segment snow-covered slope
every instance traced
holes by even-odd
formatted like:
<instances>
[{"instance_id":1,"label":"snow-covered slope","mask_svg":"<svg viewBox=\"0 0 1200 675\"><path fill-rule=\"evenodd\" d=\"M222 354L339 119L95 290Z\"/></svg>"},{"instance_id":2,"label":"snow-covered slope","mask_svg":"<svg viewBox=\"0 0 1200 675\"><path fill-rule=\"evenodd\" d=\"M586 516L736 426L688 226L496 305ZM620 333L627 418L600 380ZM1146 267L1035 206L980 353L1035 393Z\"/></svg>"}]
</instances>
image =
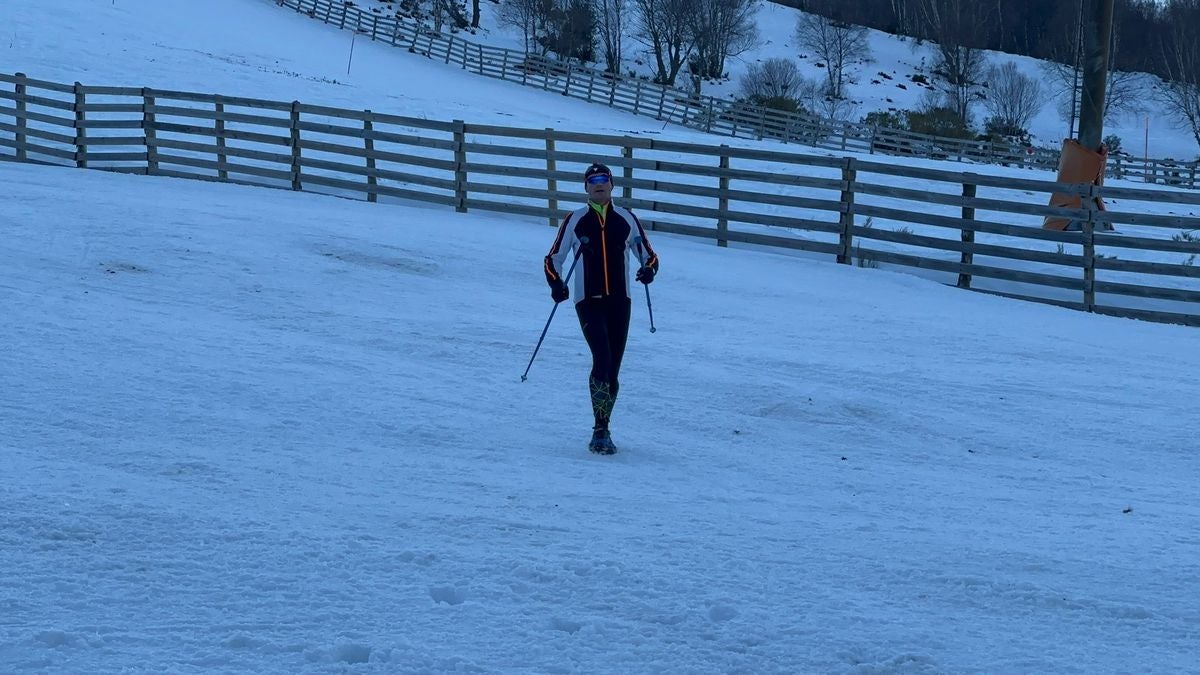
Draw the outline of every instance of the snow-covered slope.
<instances>
[{"instance_id":1,"label":"snow-covered slope","mask_svg":"<svg viewBox=\"0 0 1200 675\"><path fill-rule=\"evenodd\" d=\"M664 270L651 289L658 332L650 335L639 295L613 432L623 452L607 459L588 455L587 353L570 312L560 310L527 382L518 381L550 308L540 268L553 231L537 220L377 204L283 191L0 163L0 298L0 571L0 672L564 672L1189 672L1200 613L1187 590L1200 583L1196 437L1189 423L1199 391L1200 333L964 293L913 277L651 233ZM352 77L343 79L346 35L258 0L160 1L11 0L0 4L0 26L13 31L0 68L47 79L199 90L447 117L582 129L640 129L673 138L696 138L640 119L474 77L400 52L357 43Z\"/></svg>"}]
</instances>

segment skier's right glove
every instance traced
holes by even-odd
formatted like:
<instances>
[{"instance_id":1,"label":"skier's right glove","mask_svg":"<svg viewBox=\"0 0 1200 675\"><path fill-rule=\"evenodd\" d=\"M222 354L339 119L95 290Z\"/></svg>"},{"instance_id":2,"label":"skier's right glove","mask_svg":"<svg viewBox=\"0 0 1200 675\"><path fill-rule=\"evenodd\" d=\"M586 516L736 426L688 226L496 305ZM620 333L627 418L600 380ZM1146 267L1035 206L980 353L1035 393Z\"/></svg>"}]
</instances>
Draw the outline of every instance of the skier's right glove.
<instances>
[{"instance_id":1,"label":"skier's right glove","mask_svg":"<svg viewBox=\"0 0 1200 675\"><path fill-rule=\"evenodd\" d=\"M569 298L569 291L563 281L557 279L551 282L550 281L551 296L555 303L561 303Z\"/></svg>"}]
</instances>

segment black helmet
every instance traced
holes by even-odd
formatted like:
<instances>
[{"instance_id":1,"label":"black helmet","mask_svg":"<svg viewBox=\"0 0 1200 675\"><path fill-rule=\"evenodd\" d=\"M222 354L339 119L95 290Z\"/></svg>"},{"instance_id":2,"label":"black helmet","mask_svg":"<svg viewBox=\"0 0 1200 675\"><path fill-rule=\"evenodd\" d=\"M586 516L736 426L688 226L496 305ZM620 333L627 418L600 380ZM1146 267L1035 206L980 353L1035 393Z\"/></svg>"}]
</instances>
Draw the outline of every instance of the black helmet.
<instances>
[{"instance_id":1,"label":"black helmet","mask_svg":"<svg viewBox=\"0 0 1200 675\"><path fill-rule=\"evenodd\" d=\"M601 174L608 175L611 179L612 175L611 170L605 165L600 163L593 163L585 170L584 179L590 178L591 176Z\"/></svg>"}]
</instances>

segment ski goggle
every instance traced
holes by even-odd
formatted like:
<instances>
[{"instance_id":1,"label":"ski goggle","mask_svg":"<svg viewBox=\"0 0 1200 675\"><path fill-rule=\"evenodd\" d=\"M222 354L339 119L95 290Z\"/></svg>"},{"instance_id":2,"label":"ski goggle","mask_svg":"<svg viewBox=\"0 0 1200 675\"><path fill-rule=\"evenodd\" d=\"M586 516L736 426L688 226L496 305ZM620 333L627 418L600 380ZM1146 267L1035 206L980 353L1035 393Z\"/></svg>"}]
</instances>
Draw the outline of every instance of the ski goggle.
<instances>
[{"instance_id":1,"label":"ski goggle","mask_svg":"<svg viewBox=\"0 0 1200 675\"><path fill-rule=\"evenodd\" d=\"M596 174L587 178L586 181L588 184L595 185L606 184L611 182L611 177L606 174Z\"/></svg>"}]
</instances>

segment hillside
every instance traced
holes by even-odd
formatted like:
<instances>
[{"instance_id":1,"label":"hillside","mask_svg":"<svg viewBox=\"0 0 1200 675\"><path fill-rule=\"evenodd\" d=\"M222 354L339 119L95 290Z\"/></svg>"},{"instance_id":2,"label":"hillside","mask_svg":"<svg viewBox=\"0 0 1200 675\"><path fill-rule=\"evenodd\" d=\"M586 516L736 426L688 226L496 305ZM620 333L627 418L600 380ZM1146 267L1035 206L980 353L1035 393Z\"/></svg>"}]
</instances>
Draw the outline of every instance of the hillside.
<instances>
[{"instance_id":1,"label":"hillside","mask_svg":"<svg viewBox=\"0 0 1200 675\"><path fill-rule=\"evenodd\" d=\"M852 66L853 79L847 91L854 107L847 119L858 121L871 112L919 109L930 87L921 82L932 78L932 43L870 30L870 60ZM733 97L740 95L740 82L750 65L771 58L783 58L793 61L807 79L822 80L825 76L823 65L799 47L794 32L800 11L775 2L762 2L755 16L759 39L756 47L728 61L728 79L704 82L703 93L714 96ZM1114 134L1121 137L1123 150L1138 156L1192 160L1200 153L1200 147L1191 133L1155 107L1149 96L1141 96L1142 103L1132 111L1107 122L1104 135ZM1060 114L1051 93L1054 89L1038 59L987 50L987 63L998 66L1012 62L1020 72L1042 84L1044 105L1029 128L1034 145L1057 148L1068 133L1069 123ZM513 49L523 49L521 34L498 19L499 3L485 2L480 30L467 38L485 44ZM626 40L625 70L647 78L653 74L653 65L646 48L630 38ZM1131 81L1144 90L1157 79L1144 74L1134 74ZM974 107L974 125L979 129L986 114L982 104ZM382 0L371 0L383 8L392 5Z\"/></svg>"}]
</instances>

